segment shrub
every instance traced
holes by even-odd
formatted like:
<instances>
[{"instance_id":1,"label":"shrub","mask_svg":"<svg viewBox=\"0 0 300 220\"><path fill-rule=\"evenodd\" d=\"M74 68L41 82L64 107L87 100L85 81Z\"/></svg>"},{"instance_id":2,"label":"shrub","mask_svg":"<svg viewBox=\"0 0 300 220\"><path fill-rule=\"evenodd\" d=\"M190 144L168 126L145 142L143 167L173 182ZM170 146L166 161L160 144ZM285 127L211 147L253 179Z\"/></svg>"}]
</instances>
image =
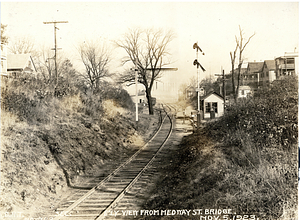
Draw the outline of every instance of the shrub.
<instances>
[{"instance_id":1,"label":"shrub","mask_svg":"<svg viewBox=\"0 0 300 220\"><path fill-rule=\"evenodd\" d=\"M209 123L204 128L200 128L192 134L182 140L180 151L176 157L172 155L173 164L166 169L166 175L158 182L157 187L153 193L155 196L147 202L145 209L159 209L203 208L229 208L238 214L256 215L259 219L270 220L296 219L297 213L297 188L298 182L297 149L298 129L297 124L298 118L298 82L296 78L288 77L283 80L274 82L269 88L260 91L251 99L231 107L225 115L217 121Z\"/></svg>"},{"instance_id":2,"label":"shrub","mask_svg":"<svg viewBox=\"0 0 300 220\"><path fill-rule=\"evenodd\" d=\"M130 96L127 91L122 88L121 86L117 85L113 85L107 82L103 82L101 89L101 90L99 93L103 99L104 100L110 99L115 101L120 107L132 110L134 106L133 102Z\"/></svg>"}]
</instances>

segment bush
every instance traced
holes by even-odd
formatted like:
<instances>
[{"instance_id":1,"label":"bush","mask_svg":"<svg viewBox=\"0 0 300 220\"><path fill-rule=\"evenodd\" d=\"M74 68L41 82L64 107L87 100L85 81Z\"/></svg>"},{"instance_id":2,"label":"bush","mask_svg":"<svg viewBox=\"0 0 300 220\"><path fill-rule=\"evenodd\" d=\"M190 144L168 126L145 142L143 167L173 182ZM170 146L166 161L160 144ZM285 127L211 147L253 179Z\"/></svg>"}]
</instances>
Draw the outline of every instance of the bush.
<instances>
[{"instance_id":1,"label":"bush","mask_svg":"<svg viewBox=\"0 0 300 220\"><path fill-rule=\"evenodd\" d=\"M297 125L298 117L298 82L296 78L288 77L283 80L274 82L269 88L260 91L251 99L231 107L229 111L221 118L215 122L208 123L205 128L200 129L183 139L177 156L172 156L173 163L166 171L166 176L159 181L151 199L147 203L145 209L180 209L184 207L189 209L198 208L229 208L238 214L256 215L259 219L270 220L296 219L297 213L297 188L298 182L297 149L298 129Z\"/></svg>"},{"instance_id":2,"label":"bush","mask_svg":"<svg viewBox=\"0 0 300 220\"><path fill-rule=\"evenodd\" d=\"M99 93L104 100L106 100L110 99L115 101L121 107L127 109L132 110L134 106L133 102L130 96L127 91L122 88L121 86L117 85L113 85L109 83L105 82L104 81L101 87L100 93Z\"/></svg>"},{"instance_id":3,"label":"bush","mask_svg":"<svg viewBox=\"0 0 300 220\"><path fill-rule=\"evenodd\" d=\"M1 108L6 111L14 114L18 116L20 120L25 121L31 122L35 121L40 122L45 122L49 121L50 112L48 106L52 99L53 89L47 85L40 79L34 77L30 75L24 75L17 79L8 79L1 84Z\"/></svg>"}]
</instances>

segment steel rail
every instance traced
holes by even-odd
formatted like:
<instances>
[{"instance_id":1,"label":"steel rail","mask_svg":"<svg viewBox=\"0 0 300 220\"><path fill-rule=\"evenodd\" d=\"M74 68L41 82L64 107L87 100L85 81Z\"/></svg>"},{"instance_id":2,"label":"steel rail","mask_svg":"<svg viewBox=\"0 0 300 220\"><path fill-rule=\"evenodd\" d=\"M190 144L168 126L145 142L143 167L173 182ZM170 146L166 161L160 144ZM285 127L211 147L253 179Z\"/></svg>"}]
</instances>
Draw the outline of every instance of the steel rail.
<instances>
[{"instance_id":1,"label":"steel rail","mask_svg":"<svg viewBox=\"0 0 300 220\"><path fill-rule=\"evenodd\" d=\"M107 176L95 186L82 196L78 199L71 205L66 209L64 211L57 213L59 214L52 219L55 220L59 220L65 217L67 217L69 212L70 212L86 199L91 195L98 189L106 183L125 166L135 159L137 155L141 153L141 151L145 149L157 135L160 131L164 122L168 116L170 118L167 114L166 114L163 119L160 119L160 125L156 132L146 144L136 152L127 160L117 168L111 173ZM161 118L162 118L161 114L160 117ZM122 193L124 190L121 192Z\"/></svg>"},{"instance_id":2,"label":"steel rail","mask_svg":"<svg viewBox=\"0 0 300 220\"><path fill-rule=\"evenodd\" d=\"M164 140L161 145L151 159L137 175L121 192L107 207L94 219L96 220L100 220L104 219L106 212L107 211L112 208L116 206L118 202L122 199L125 194L139 179L144 172L144 171L148 169L149 167L153 162L157 155L158 155L165 145L167 141L170 137L172 133L173 128L173 124L172 119L168 114L166 115L169 119L171 124L167 137Z\"/></svg>"}]
</instances>

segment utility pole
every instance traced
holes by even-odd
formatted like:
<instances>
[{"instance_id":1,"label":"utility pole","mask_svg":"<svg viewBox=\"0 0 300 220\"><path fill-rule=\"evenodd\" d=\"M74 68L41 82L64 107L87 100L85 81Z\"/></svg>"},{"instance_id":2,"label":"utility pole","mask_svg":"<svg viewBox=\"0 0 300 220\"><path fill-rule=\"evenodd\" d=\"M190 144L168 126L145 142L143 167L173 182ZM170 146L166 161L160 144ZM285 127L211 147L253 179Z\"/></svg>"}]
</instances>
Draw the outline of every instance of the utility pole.
<instances>
[{"instance_id":1,"label":"utility pole","mask_svg":"<svg viewBox=\"0 0 300 220\"><path fill-rule=\"evenodd\" d=\"M224 108L224 112L225 114L225 110L226 106L225 108L226 100L226 95L225 80L226 80L225 77L225 72L223 68L221 68L221 70L222 74L215 74L215 76L222 76L223 95Z\"/></svg>"},{"instance_id":2,"label":"utility pole","mask_svg":"<svg viewBox=\"0 0 300 220\"><path fill-rule=\"evenodd\" d=\"M136 109L136 127L138 130L138 71L136 62L134 62L135 66L135 84L136 88L135 86L136 94L136 101L135 105Z\"/></svg>"},{"instance_id":3,"label":"utility pole","mask_svg":"<svg viewBox=\"0 0 300 220\"><path fill-rule=\"evenodd\" d=\"M222 73L223 77L223 93L224 107L224 113L225 115L226 103L226 95L225 80L225 73L224 68L222 71L223 75Z\"/></svg>"},{"instance_id":4,"label":"utility pole","mask_svg":"<svg viewBox=\"0 0 300 220\"><path fill-rule=\"evenodd\" d=\"M58 78L57 67L57 48L58 50L57 46L56 33L56 29L60 30L58 29L60 28L56 27L57 22L58 23L68 23L68 21L54 21L50 22L42 22L45 24L54 24L54 49L55 53L54 57L55 63L55 80L54 82L56 86Z\"/></svg>"}]
</instances>

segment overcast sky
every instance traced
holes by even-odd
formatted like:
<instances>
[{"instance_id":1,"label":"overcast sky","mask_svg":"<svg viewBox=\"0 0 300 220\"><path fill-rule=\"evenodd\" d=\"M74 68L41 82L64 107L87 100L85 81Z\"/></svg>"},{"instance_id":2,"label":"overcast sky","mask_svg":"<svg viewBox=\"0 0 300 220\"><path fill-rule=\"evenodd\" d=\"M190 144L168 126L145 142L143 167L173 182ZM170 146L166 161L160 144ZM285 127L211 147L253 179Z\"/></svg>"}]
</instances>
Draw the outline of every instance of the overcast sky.
<instances>
[{"instance_id":1,"label":"overcast sky","mask_svg":"<svg viewBox=\"0 0 300 220\"><path fill-rule=\"evenodd\" d=\"M1 2L1 23L7 25L7 35L11 40L18 36L30 36L38 46L45 45L53 47L54 41L53 25L42 23L46 21L68 21L68 24L58 24L59 30L57 32L58 46L75 64L78 60L78 52L74 49L79 43L89 39L93 39L111 41L121 39L122 35L130 28L134 27L151 28L149 27L171 29L175 32L177 37L173 42L171 46L173 66L180 69L174 73L174 80L182 82L196 75L196 67L192 64L197 55L192 46L196 41L205 53L198 58L207 71L201 74L201 78L220 72L221 66L228 72L230 71L230 53L235 47L235 35L239 35L239 24L244 31L245 37L255 34L245 51L244 56L246 61L261 61L284 55L284 52L298 51L299 33L299 7L298 2L266 2L262 3L226 2L209 2L205 3L198 1L185 3L167 1L169 2L92 2L88 3L78 2L36 2L32 3L24 2ZM115 59L110 71L116 71L122 52L120 48L113 51Z\"/></svg>"}]
</instances>

